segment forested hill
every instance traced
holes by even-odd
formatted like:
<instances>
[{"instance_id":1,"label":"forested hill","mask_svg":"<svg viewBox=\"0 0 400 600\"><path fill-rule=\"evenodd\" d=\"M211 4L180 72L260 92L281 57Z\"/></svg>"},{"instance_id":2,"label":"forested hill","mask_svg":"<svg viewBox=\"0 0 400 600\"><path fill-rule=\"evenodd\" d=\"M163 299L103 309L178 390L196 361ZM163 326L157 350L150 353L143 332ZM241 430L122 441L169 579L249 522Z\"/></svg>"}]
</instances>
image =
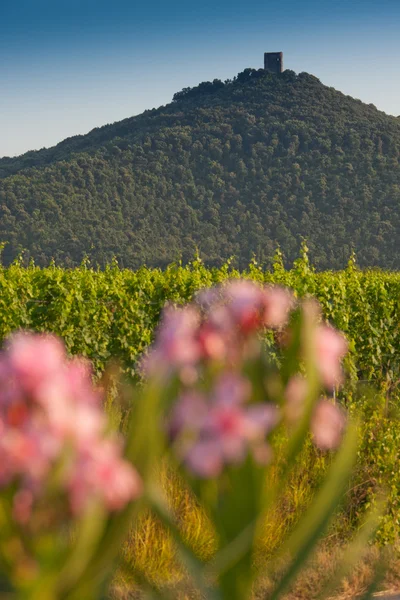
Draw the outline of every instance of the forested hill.
<instances>
[{"instance_id":1,"label":"forested hill","mask_svg":"<svg viewBox=\"0 0 400 600\"><path fill-rule=\"evenodd\" d=\"M67 140L52 148L0 160L0 240L8 242L2 256L7 264L24 250L26 260L32 257L39 264L47 264L51 259L68 266L78 265L86 255L102 266L116 256L122 266L137 267L143 264L162 266L177 259L190 260L198 249L205 262L217 264L234 255L240 265L248 263L254 253L262 261L268 261L279 243L289 261L297 256L301 237L308 238L312 259L319 268L338 268L345 264L353 247L361 265L400 269L400 120L326 86L312 76L285 71L281 76L247 69L232 81L204 83L176 94L171 104Z\"/></svg>"}]
</instances>

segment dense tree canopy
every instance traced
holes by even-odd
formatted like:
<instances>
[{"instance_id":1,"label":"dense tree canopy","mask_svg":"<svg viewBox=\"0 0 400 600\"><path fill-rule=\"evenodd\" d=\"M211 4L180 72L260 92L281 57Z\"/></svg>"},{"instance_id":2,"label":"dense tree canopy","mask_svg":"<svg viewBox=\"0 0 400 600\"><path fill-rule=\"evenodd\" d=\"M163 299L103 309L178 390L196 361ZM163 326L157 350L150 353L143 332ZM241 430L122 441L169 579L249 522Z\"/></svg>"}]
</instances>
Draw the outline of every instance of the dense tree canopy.
<instances>
[{"instance_id":1,"label":"dense tree canopy","mask_svg":"<svg viewBox=\"0 0 400 600\"><path fill-rule=\"evenodd\" d=\"M360 264L400 269L400 120L326 86L310 74L287 71L278 76L248 68L233 80L208 82L177 92L171 104L64 141L55 147L0 160L0 240L8 242L3 254L6 263L25 250L26 259L33 257L38 264L46 264L52 259L69 267L81 262L86 254L102 266L116 256L122 266L163 265L177 259L190 260L197 248L205 261L214 265L233 255L241 267L255 254L259 260L268 261L278 243L289 260L297 256L301 236L308 238L312 259L319 268L343 267L354 247Z\"/></svg>"}]
</instances>

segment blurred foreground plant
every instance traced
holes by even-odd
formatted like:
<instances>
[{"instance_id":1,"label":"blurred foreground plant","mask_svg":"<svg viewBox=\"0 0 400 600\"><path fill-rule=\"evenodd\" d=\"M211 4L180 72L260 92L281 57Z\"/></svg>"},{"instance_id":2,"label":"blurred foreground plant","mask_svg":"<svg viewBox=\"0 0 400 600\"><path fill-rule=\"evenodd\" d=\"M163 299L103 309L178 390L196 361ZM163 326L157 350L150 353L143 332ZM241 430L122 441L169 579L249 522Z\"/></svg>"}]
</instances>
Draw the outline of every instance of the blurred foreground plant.
<instances>
[{"instance_id":1,"label":"blurred foreground plant","mask_svg":"<svg viewBox=\"0 0 400 600\"><path fill-rule=\"evenodd\" d=\"M205 597L230 600L250 598L256 589L258 574L254 567L254 554L262 524L281 499L290 475L310 433L320 451L339 451L333 458L327 476L307 513L297 525L278 554L271 557L267 571L270 576L283 561L285 565L271 598L278 598L285 592L323 534L345 491L356 457L357 435L355 426L330 396L343 380L341 361L347 350L347 343L339 332L322 322L318 305L312 299L297 303L288 290L276 286L262 287L248 281L234 281L200 293L191 305L182 308L166 307L154 345L144 362L145 373L160 396L164 414L164 429L171 461L187 480L215 529L218 547L215 558L205 568L182 542L158 490L147 489L148 499L153 509L174 534L181 552L181 558ZM368 522L370 532L377 519L374 513ZM279 462L279 478L274 477ZM346 567L352 564L347 556Z\"/></svg>"},{"instance_id":2,"label":"blurred foreground plant","mask_svg":"<svg viewBox=\"0 0 400 600\"><path fill-rule=\"evenodd\" d=\"M317 304L310 300L297 304L289 291L279 287L261 287L248 281L235 281L200 293L192 304L182 308L166 307L155 342L142 363L146 382L133 391L124 460L120 438L109 429L86 365L77 359L67 360L61 344L53 337L18 334L9 340L0 363L1 454L2 458L0 532L1 567L11 590L22 598L87 600L103 596L127 529L142 505L152 510L172 534L180 558L198 591L207 599L244 600L251 597L258 579L253 558L262 522L277 505L297 459L310 433L320 451L333 451L341 446L312 505L269 564L269 574L283 558L285 566L270 598L280 598L307 559L326 528L344 492L353 467L356 451L356 428L329 396L342 380L341 360L348 349L342 334L322 323ZM217 551L210 564L203 564L183 540L156 478L161 458L182 473L208 516L217 537ZM146 578L146 573L132 573L148 597L164 597ZM371 517L366 530L372 533L376 517ZM358 554L346 558L346 568ZM279 477L274 476L279 461Z\"/></svg>"},{"instance_id":3,"label":"blurred foreground plant","mask_svg":"<svg viewBox=\"0 0 400 600\"><path fill-rule=\"evenodd\" d=\"M120 544L107 548L109 565L104 565L102 544L112 540L109 535L128 503L140 496L142 489L141 479L131 464L122 457L122 439L108 430L107 420L102 407L100 392L93 387L87 363L79 359L68 360L61 342L54 337L20 333L9 339L0 358L0 552L0 564L2 568L2 592L7 590L22 598L52 599L59 598L97 598ZM124 537L121 530L116 537ZM101 563L104 570L98 568L97 563ZM119 517L109 516L119 512Z\"/></svg>"}]
</instances>

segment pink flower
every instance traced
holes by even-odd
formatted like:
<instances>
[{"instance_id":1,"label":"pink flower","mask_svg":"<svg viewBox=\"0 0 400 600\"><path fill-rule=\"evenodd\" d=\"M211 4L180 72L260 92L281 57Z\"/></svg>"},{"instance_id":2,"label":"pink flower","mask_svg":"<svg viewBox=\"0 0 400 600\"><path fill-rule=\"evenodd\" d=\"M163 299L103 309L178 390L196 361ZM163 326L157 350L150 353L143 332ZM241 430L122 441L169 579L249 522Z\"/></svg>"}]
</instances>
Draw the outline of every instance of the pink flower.
<instances>
[{"instance_id":1,"label":"pink flower","mask_svg":"<svg viewBox=\"0 0 400 600\"><path fill-rule=\"evenodd\" d=\"M315 335L316 357L318 367L322 381L326 387L333 388L342 381L341 359L345 356L348 348L347 343L343 335L330 326L323 325L317 327Z\"/></svg>"},{"instance_id":2,"label":"pink flower","mask_svg":"<svg viewBox=\"0 0 400 600\"><path fill-rule=\"evenodd\" d=\"M7 360L9 368L12 372L14 377L25 393L32 394L36 393L38 389L49 377L53 377L63 366L66 357L64 347L59 339L49 334L42 335L21 332L11 336L8 342L6 352Z\"/></svg>"},{"instance_id":3,"label":"pink flower","mask_svg":"<svg viewBox=\"0 0 400 600\"><path fill-rule=\"evenodd\" d=\"M75 399L76 403L87 404L97 407L100 403L101 399L101 395L98 390L95 389L92 383L92 365L88 360L82 357L75 357L68 361L65 378L66 378L65 384L69 395Z\"/></svg>"},{"instance_id":4,"label":"pink flower","mask_svg":"<svg viewBox=\"0 0 400 600\"><path fill-rule=\"evenodd\" d=\"M129 502L137 498L142 493L142 483L135 469L128 463L121 459L121 451L118 443L108 440L101 443L91 445L79 453L78 459L73 465L68 485L70 493L71 508L74 513L80 513L85 510L91 499L101 500L110 511L120 510Z\"/></svg>"},{"instance_id":5,"label":"pink flower","mask_svg":"<svg viewBox=\"0 0 400 600\"><path fill-rule=\"evenodd\" d=\"M251 332L264 326L271 328L282 328L287 322L289 313L293 305L293 296L289 291L279 286L271 286L263 288L252 282L248 281L232 281L226 286L225 291L228 301L228 306L233 316L236 325L245 333Z\"/></svg>"},{"instance_id":6,"label":"pink flower","mask_svg":"<svg viewBox=\"0 0 400 600\"><path fill-rule=\"evenodd\" d=\"M196 381L201 372L210 362L215 361L232 366L239 364L245 357L249 358L252 351L250 344L256 333L264 327L278 328L286 324L292 303L292 297L289 292L279 287L262 287L248 280L232 280L225 284L200 292L196 298L196 303L179 309L168 307L164 310L161 324L152 349L144 362L144 371L151 375L156 373L167 374L176 373L184 384L189 385ZM255 353L259 353L258 345Z\"/></svg>"},{"instance_id":7,"label":"pink flower","mask_svg":"<svg viewBox=\"0 0 400 600\"><path fill-rule=\"evenodd\" d=\"M53 462L60 452L60 446L45 429L35 431L35 429L25 431L8 427L0 439L0 456L4 461L3 470L0 480L3 485L16 476L21 477L27 481L34 482L38 482L47 476Z\"/></svg>"},{"instance_id":8,"label":"pink flower","mask_svg":"<svg viewBox=\"0 0 400 600\"><path fill-rule=\"evenodd\" d=\"M89 372L84 366L74 360L64 364L64 369L54 376L47 379L40 388L37 395L38 402L45 412L49 427L56 438L64 441L73 440L77 443L84 442L89 439L100 437L105 428L106 420L99 401L99 393L94 389Z\"/></svg>"},{"instance_id":9,"label":"pink flower","mask_svg":"<svg viewBox=\"0 0 400 600\"><path fill-rule=\"evenodd\" d=\"M220 360L226 357L227 351L227 345L223 335L217 330L212 327L210 323L205 323L200 329L198 338L204 357L215 360Z\"/></svg>"},{"instance_id":10,"label":"pink flower","mask_svg":"<svg viewBox=\"0 0 400 600\"><path fill-rule=\"evenodd\" d=\"M224 464L220 446L217 440L210 439L201 440L189 449L185 457L185 463L189 470L194 474L204 479L213 479L219 476L223 469Z\"/></svg>"},{"instance_id":11,"label":"pink flower","mask_svg":"<svg viewBox=\"0 0 400 600\"><path fill-rule=\"evenodd\" d=\"M249 400L251 395L251 384L249 380L233 372L225 372L216 380L214 391L215 404L219 406L226 406L230 407L235 405L239 405L243 404Z\"/></svg>"},{"instance_id":12,"label":"pink flower","mask_svg":"<svg viewBox=\"0 0 400 600\"><path fill-rule=\"evenodd\" d=\"M244 333L250 333L261 326L264 309L263 302L264 298L262 289L254 283L246 280L236 280L228 283L225 289L225 293L228 300L228 306L234 320L236 326Z\"/></svg>"},{"instance_id":13,"label":"pink flower","mask_svg":"<svg viewBox=\"0 0 400 600\"><path fill-rule=\"evenodd\" d=\"M259 441L264 439L266 434L273 430L273 428L279 423L279 413L277 407L270 403L256 403L247 407L246 411L245 432L245 437L250 441Z\"/></svg>"},{"instance_id":14,"label":"pink flower","mask_svg":"<svg viewBox=\"0 0 400 600\"><path fill-rule=\"evenodd\" d=\"M191 306L181 308L166 307L163 312L162 319L156 340L152 350L146 359L144 364L145 370L150 374L173 369L179 369L188 366L195 365L200 359L202 355L201 347L197 336L200 323L200 316L197 310Z\"/></svg>"},{"instance_id":15,"label":"pink flower","mask_svg":"<svg viewBox=\"0 0 400 600\"><path fill-rule=\"evenodd\" d=\"M209 412L204 434L211 437L218 445L218 450L223 461L229 463L237 463L242 462L245 456L247 448L246 431L246 415L242 409L233 405L231 406L216 404Z\"/></svg>"},{"instance_id":16,"label":"pink flower","mask_svg":"<svg viewBox=\"0 0 400 600\"><path fill-rule=\"evenodd\" d=\"M345 425L345 418L338 406L327 400L320 400L316 407L311 423L311 430L316 445L323 450L328 450L337 448L341 441Z\"/></svg>"},{"instance_id":17,"label":"pink flower","mask_svg":"<svg viewBox=\"0 0 400 600\"><path fill-rule=\"evenodd\" d=\"M48 413L48 425L54 436L64 442L71 441L79 445L91 440L96 440L101 436L105 429L106 425L106 420L105 416L101 410L95 409L89 404L75 403L73 397L66 396L59 401L49 406Z\"/></svg>"},{"instance_id":18,"label":"pink flower","mask_svg":"<svg viewBox=\"0 0 400 600\"><path fill-rule=\"evenodd\" d=\"M184 394L174 408L170 422L170 432L178 442L178 453L192 472L201 477L215 477L219 475L226 464L237 464L243 461L248 451L252 451L255 458L264 460L271 454L265 438L278 421L278 409L271 404L247 404L251 394L251 386L248 380L234 373L225 373L216 380L214 387L208 396L195 392Z\"/></svg>"},{"instance_id":19,"label":"pink flower","mask_svg":"<svg viewBox=\"0 0 400 600\"><path fill-rule=\"evenodd\" d=\"M266 326L270 328L279 329L287 324L289 313L293 306L293 296L288 290L278 286L272 286L265 289L263 294L264 310L264 316L263 321Z\"/></svg>"},{"instance_id":20,"label":"pink flower","mask_svg":"<svg viewBox=\"0 0 400 600\"><path fill-rule=\"evenodd\" d=\"M205 316L199 334L199 339L202 346L205 358L208 359L229 362L240 353L241 346L241 342L238 335L240 330L230 310L229 306L225 301L225 304L218 304L211 307L209 311Z\"/></svg>"},{"instance_id":21,"label":"pink flower","mask_svg":"<svg viewBox=\"0 0 400 600\"><path fill-rule=\"evenodd\" d=\"M180 435L182 431L191 431L198 432L202 428L208 413L207 398L199 392L191 391L182 395L174 407L169 422L169 432L172 438Z\"/></svg>"},{"instance_id":22,"label":"pink flower","mask_svg":"<svg viewBox=\"0 0 400 600\"><path fill-rule=\"evenodd\" d=\"M93 497L101 497L109 510L118 510L140 493L141 485L139 476L131 465L123 459L120 445L105 438L106 420L101 404L99 392L94 388L88 363L79 359L68 360L61 342L53 336L21 333L11 337L0 358L0 486L15 485L17 490L14 499L14 517L22 523L26 522L37 498L45 492L47 479L56 467L59 495L69 495L70 502L78 511L83 510Z\"/></svg>"}]
</instances>

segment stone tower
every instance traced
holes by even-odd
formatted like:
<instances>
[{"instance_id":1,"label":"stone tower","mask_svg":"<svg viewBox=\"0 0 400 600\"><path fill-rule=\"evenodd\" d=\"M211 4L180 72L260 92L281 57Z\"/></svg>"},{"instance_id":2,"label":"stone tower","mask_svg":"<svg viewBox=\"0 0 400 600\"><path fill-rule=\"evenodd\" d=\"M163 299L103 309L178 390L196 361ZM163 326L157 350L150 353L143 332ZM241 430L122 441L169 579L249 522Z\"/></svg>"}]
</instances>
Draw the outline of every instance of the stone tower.
<instances>
[{"instance_id":1,"label":"stone tower","mask_svg":"<svg viewBox=\"0 0 400 600\"><path fill-rule=\"evenodd\" d=\"M264 53L264 69L269 72L276 74L283 73L283 52L275 52L273 53Z\"/></svg>"}]
</instances>

